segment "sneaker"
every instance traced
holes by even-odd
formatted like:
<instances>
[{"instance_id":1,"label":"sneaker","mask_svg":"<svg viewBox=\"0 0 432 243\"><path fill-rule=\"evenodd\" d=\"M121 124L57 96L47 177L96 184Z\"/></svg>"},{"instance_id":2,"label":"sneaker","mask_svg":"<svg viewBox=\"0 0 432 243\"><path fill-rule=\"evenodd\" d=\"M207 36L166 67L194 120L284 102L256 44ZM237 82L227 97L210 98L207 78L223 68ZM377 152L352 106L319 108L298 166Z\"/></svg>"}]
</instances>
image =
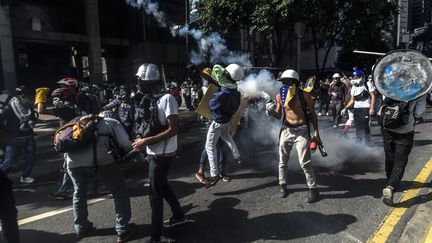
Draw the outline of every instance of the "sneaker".
<instances>
[{"instance_id":1,"label":"sneaker","mask_svg":"<svg viewBox=\"0 0 432 243\"><path fill-rule=\"evenodd\" d=\"M56 200L67 200L69 197L66 195L61 193L55 192L56 193L52 192L48 194Z\"/></svg>"},{"instance_id":2,"label":"sneaker","mask_svg":"<svg viewBox=\"0 0 432 243\"><path fill-rule=\"evenodd\" d=\"M221 174L220 176L220 180L225 181L223 182L227 182L231 181L231 177Z\"/></svg>"},{"instance_id":3,"label":"sneaker","mask_svg":"<svg viewBox=\"0 0 432 243\"><path fill-rule=\"evenodd\" d=\"M320 112L319 111L318 116L322 116L322 113Z\"/></svg>"},{"instance_id":4,"label":"sneaker","mask_svg":"<svg viewBox=\"0 0 432 243\"><path fill-rule=\"evenodd\" d=\"M241 165L243 162L241 158L239 157L240 158L236 158L235 161L236 164Z\"/></svg>"},{"instance_id":5,"label":"sneaker","mask_svg":"<svg viewBox=\"0 0 432 243\"><path fill-rule=\"evenodd\" d=\"M287 189L286 184L282 184L281 186L280 184L280 189L279 194L280 198L286 198L288 196L288 192Z\"/></svg>"},{"instance_id":6,"label":"sneaker","mask_svg":"<svg viewBox=\"0 0 432 243\"><path fill-rule=\"evenodd\" d=\"M317 188L313 188L309 190L309 192L306 202L309 203L314 203L318 201L319 201L319 192Z\"/></svg>"},{"instance_id":7,"label":"sneaker","mask_svg":"<svg viewBox=\"0 0 432 243\"><path fill-rule=\"evenodd\" d=\"M163 225L165 228L169 228L174 226L183 224L187 222L187 220L185 216L184 216L180 218L171 217L170 219L164 221Z\"/></svg>"},{"instance_id":8,"label":"sneaker","mask_svg":"<svg viewBox=\"0 0 432 243\"><path fill-rule=\"evenodd\" d=\"M129 229L125 232L119 235L118 235L117 239L117 243L123 243L128 241L131 237L135 231L136 230L134 226L136 226L133 224L129 224Z\"/></svg>"},{"instance_id":9,"label":"sneaker","mask_svg":"<svg viewBox=\"0 0 432 243\"><path fill-rule=\"evenodd\" d=\"M383 189L383 200L382 198L383 203L389 206L393 206L393 188L391 186L387 186L387 187Z\"/></svg>"},{"instance_id":10,"label":"sneaker","mask_svg":"<svg viewBox=\"0 0 432 243\"><path fill-rule=\"evenodd\" d=\"M333 128L337 128L337 125L333 125Z\"/></svg>"},{"instance_id":11,"label":"sneaker","mask_svg":"<svg viewBox=\"0 0 432 243\"><path fill-rule=\"evenodd\" d=\"M214 177L211 177L208 183L207 185L206 183L206 189L209 189L215 185L216 185L216 184L220 179L220 177L218 176Z\"/></svg>"},{"instance_id":12,"label":"sneaker","mask_svg":"<svg viewBox=\"0 0 432 243\"><path fill-rule=\"evenodd\" d=\"M22 177L21 175L20 180L21 183L30 184L34 182L34 178L30 177Z\"/></svg>"},{"instance_id":13,"label":"sneaker","mask_svg":"<svg viewBox=\"0 0 432 243\"><path fill-rule=\"evenodd\" d=\"M195 176L198 180L199 182L205 185L209 183L208 179L206 178L204 174L198 173L196 173Z\"/></svg>"},{"instance_id":14,"label":"sneaker","mask_svg":"<svg viewBox=\"0 0 432 243\"><path fill-rule=\"evenodd\" d=\"M87 228L83 229L78 233L76 233L75 237L77 240L90 236L93 231L97 229L96 228L91 222L90 224Z\"/></svg>"},{"instance_id":15,"label":"sneaker","mask_svg":"<svg viewBox=\"0 0 432 243\"><path fill-rule=\"evenodd\" d=\"M324 113L327 115L325 116L329 116L329 112Z\"/></svg>"}]
</instances>

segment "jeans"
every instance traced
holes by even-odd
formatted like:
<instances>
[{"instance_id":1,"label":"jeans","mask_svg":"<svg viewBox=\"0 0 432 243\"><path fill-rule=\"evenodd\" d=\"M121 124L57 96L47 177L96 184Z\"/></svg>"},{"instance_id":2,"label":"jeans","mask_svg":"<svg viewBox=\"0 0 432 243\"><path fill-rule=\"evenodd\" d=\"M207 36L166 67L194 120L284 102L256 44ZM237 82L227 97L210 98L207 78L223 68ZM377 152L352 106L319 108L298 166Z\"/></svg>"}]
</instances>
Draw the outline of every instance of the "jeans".
<instances>
[{"instance_id":1,"label":"jeans","mask_svg":"<svg viewBox=\"0 0 432 243\"><path fill-rule=\"evenodd\" d=\"M217 147L218 161L220 166L219 167L221 171L224 171L225 161L224 154L223 156L221 145L222 147L221 141L220 139L217 143L216 147ZM201 153L200 159L199 162L199 167L205 168L205 164L208 159L206 148L204 148Z\"/></svg>"},{"instance_id":2,"label":"jeans","mask_svg":"<svg viewBox=\"0 0 432 243\"><path fill-rule=\"evenodd\" d=\"M230 124L228 123L221 124L213 121L210 126L207 134L206 145L205 145L208 157L210 168L210 173L211 177L215 177L220 174L218 170L217 147L217 143L220 138L227 144L231 151L235 160L240 158L239 152L234 141L229 132Z\"/></svg>"},{"instance_id":3,"label":"jeans","mask_svg":"<svg viewBox=\"0 0 432 243\"><path fill-rule=\"evenodd\" d=\"M341 111L343 107L342 101L340 100L333 100L332 103L333 121L335 126L338 126L342 118L341 113Z\"/></svg>"},{"instance_id":4,"label":"jeans","mask_svg":"<svg viewBox=\"0 0 432 243\"><path fill-rule=\"evenodd\" d=\"M57 193L64 195L68 194L67 193L67 191L70 186L72 182L69 175L67 171L67 167L66 160L67 155L65 152L64 157L63 171L63 175L61 184L59 188L58 189Z\"/></svg>"},{"instance_id":5,"label":"jeans","mask_svg":"<svg viewBox=\"0 0 432 243\"><path fill-rule=\"evenodd\" d=\"M369 112L369 108L354 108L354 121L356 129L356 134L357 142L362 143L369 144L370 142L370 130L369 123L370 119Z\"/></svg>"},{"instance_id":6,"label":"jeans","mask_svg":"<svg viewBox=\"0 0 432 243\"><path fill-rule=\"evenodd\" d=\"M327 113L329 109L329 96L327 95L320 95L319 112L321 112L323 107L325 107L325 112Z\"/></svg>"},{"instance_id":7,"label":"jeans","mask_svg":"<svg viewBox=\"0 0 432 243\"><path fill-rule=\"evenodd\" d=\"M408 161L408 157L412 149L414 140L414 132L407 133L403 134L394 133L385 129L381 129L383 139L385 154L385 168L387 180L386 186L390 186L396 189L399 185L402 178Z\"/></svg>"},{"instance_id":8,"label":"jeans","mask_svg":"<svg viewBox=\"0 0 432 243\"><path fill-rule=\"evenodd\" d=\"M97 178L104 183L113 196L116 216L116 225L115 227L117 234L121 234L127 231L129 226L128 226L131 216L131 210L130 199L126 191L123 175L118 164L115 163L97 167ZM75 232L78 234L84 230L88 229L92 225L88 220L87 197L87 191L90 178L95 174L95 167L78 167L76 168L69 168L69 174L74 186L73 201L74 223Z\"/></svg>"},{"instance_id":9,"label":"jeans","mask_svg":"<svg viewBox=\"0 0 432 243\"><path fill-rule=\"evenodd\" d=\"M151 238L154 240L159 241L161 237L161 233L163 225L163 200L165 199L171 208L172 213L174 218L183 218L184 214L181 208L178 200L171 188L168 182L167 176L173 159L173 157L167 157L148 155L149 164L149 168L150 190L149 198L152 211L151 218Z\"/></svg>"},{"instance_id":10,"label":"jeans","mask_svg":"<svg viewBox=\"0 0 432 243\"><path fill-rule=\"evenodd\" d=\"M15 200L12 189L12 183L5 175L1 170L0 173L0 217L1 225L4 237L8 243L20 243L19 230L17 220L17 210L15 204Z\"/></svg>"},{"instance_id":11,"label":"jeans","mask_svg":"<svg viewBox=\"0 0 432 243\"><path fill-rule=\"evenodd\" d=\"M287 128L283 129L280 136L279 147L279 185L287 184L287 175L289 155L294 145L295 145L298 154L299 160L300 165L305 175L307 184L309 188L317 188L315 176L312 166L311 161L311 152L309 146L309 140L307 134L307 126L301 126L297 128Z\"/></svg>"},{"instance_id":12,"label":"jeans","mask_svg":"<svg viewBox=\"0 0 432 243\"><path fill-rule=\"evenodd\" d=\"M7 173L16 161L22 149L24 149L25 155L25 164L22 173L22 177L29 177L36 160L36 144L35 140L33 136L29 136L25 137L17 137L12 139L12 144L6 147L5 158L2 164L0 164L0 168L3 172L7 174Z\"/></svg>"}]
</instances>

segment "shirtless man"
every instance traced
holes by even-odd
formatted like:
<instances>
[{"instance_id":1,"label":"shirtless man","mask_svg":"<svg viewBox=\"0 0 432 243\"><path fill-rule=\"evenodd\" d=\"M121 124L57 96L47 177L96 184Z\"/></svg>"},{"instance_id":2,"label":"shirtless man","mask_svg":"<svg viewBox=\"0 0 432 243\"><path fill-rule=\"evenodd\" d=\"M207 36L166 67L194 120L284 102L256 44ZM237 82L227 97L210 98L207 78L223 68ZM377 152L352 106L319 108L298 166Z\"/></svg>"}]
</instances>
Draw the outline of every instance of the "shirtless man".
<instances>
[{"instance_id":1,"label":"shirtless man","mask_svg":"<svg viewBox=\"0 0 432 243\"><path fill-rule=\"evenodd\" d=\"M301 96L298 92L303 92L304 102L311 115L312 124L314 129L314 138L318 143L320 140L318 129L318 123L317 116L314 109L314 105L310 94L299 89L299 80L297 72L293 70L285 70L279 79L283 84L280 93L276 95L276 102L271 100L267 101L266 108L267 115L272 116L278 119L283 117L284 121L281 129L279 141L279 173L280 197L284 198L288 196L287 187L287 172L289 155L294 145L297 151L300 165L302 168L306 177L306 181L309 189L309 193L307 199L307 203L312 203L319 200L319 194L311 162L311 152L309 146L309 133L304 110L302 108Z\"/></svg>"}]
</instances>

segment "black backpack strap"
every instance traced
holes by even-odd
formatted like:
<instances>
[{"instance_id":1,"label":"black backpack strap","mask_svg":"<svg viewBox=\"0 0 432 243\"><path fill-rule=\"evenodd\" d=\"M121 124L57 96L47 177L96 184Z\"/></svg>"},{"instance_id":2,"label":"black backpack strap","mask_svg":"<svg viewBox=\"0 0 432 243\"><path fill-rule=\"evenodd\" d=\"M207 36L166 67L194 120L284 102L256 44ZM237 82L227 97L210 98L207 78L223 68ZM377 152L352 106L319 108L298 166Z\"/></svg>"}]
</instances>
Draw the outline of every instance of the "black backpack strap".
<instances>
[{"instance_id":1,"label":"black backpack strap","mask_svg":"<svg viewBox=\"0 0 432 243\"><path fill-rule=\"evenodd\" d=\"M299 97L300 103L305 116L306 123L308 132L308 136L309 140L311 138L310 133L310 122L308 112L307 105L305 101L304 95L304 91L298 88L297 89L297 93Z\"/></svg>"}]
</instances>

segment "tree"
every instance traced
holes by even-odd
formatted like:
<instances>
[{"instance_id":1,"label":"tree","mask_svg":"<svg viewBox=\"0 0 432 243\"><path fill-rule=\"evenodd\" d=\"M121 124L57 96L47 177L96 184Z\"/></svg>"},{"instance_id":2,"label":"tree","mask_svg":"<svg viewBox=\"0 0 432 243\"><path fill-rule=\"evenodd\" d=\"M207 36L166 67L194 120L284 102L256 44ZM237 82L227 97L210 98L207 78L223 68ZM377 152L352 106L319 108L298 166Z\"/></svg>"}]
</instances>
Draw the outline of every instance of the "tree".
<instances>
[{"instance_id":1,"label":"tree","mask_svg":"<svg viewBox=\"0 0 432 243\"><path fill-rule=\"evenodd\" d=\"M421 52L425 55L429 57L432 57L432 24L428 24L423 30L417 34L414 35L412 39L412 44L411 42L410 47L417 50Z\"/></svg>"},{"instance_id":2,"label":"tree","mask_svg":"<svg viewBox=\"0 0 432 243\"><path fill-rule=\"evenodd\" d=\"M356 0L350 1L349 10L345 12L348 28L344 29L341 37L342 51L340 51L338 58L338 66L342 69L347 70L351 70L353 66L360 68L368 72L370 68L377 60L377 56L361 55L353 53L354 49L381 52L386 52L390 50L392 40L391 33L393 33L394 24L393 20L397 14L398 8L396 2L377 0L372 0L366 1Z\"/></svg>"},{"instance_id":3,"label":"tree","mask_svg":"<svg viewBox=\"0 0 432 243\"><path fill-rule=\"evenodd\" d=\"M279 66L287 49L289 37L293 30L294 25L297 20L297 14L294 10L295 2L292 0L240 0L236 1L222 0L201 0L199 10L200 14L199 21L198 20L200 29L207 33L218 32L225 36L238 30L241 28L249 30L249 34L253 37L256 33L263 37L270 66Z\"/></svg>"}]
</instances>

